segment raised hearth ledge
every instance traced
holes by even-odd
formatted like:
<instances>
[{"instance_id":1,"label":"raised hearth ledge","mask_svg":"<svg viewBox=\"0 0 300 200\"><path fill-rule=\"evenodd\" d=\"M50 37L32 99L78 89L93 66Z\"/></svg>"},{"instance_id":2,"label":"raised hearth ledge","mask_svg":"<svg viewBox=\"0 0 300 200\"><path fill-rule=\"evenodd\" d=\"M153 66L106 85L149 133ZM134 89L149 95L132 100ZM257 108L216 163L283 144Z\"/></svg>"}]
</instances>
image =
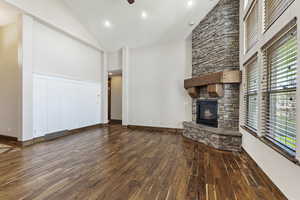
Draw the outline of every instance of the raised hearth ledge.
<instances>
[{"instance_id":1,"label":"raised hearth ledge","mask_svg":"<svg viewBox=\"0 0 300 200\"><path fill-rule=\"evenodd\" d=\"M225 130L227 129L209 127L204 125L197 124L194 122L183 122L184 129L183 134L183 136L193 140L207 145L217 149L219 150L230 151L241 151L242 143L242 134L237 131Z\"/></svg>"}]
</instances>

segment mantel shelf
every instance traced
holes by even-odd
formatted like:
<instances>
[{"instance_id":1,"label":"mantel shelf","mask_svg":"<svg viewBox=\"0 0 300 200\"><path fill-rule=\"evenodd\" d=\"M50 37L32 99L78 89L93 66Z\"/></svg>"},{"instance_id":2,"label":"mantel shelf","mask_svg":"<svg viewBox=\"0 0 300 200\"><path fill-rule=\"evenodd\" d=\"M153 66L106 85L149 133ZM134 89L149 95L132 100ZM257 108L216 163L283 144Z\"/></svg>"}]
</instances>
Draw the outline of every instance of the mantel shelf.
<instances>
[{"instance_id":1,"label":"mantel shelf","mask_svg":"<svg viewBox=\"0 0 300 200\"><path fill-rule=\"evenodd\" d=\"M196 87L212 85L217 84L229 84L240 83L241 81L241 72L238 70L234 70L230 71L226 71L213 73L210 73L206 75L195 77L190 79L186 79L184 82L184 85L185 89L193 88Z\"/></svg>"}]
</instances>

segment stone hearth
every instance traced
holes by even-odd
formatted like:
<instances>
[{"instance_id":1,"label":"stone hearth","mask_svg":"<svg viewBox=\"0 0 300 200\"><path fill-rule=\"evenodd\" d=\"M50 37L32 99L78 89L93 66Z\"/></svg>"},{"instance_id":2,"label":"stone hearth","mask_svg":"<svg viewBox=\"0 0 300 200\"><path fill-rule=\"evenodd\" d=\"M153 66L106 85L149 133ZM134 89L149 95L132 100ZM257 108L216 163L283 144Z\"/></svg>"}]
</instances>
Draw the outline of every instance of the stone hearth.
<instances>
[{"instance_id":1,"label":"stone hearth","mask_svg":"<svg viewBox=\"0 0 300 200\"><path fill-rule=\"evenodd\" d=\"M232 131L220 128L216 128L205 126L206 125L197 124L194 122L185 122L183 123L184 129L183 135L188 138L202 143L220 150L231 151L239 151L241 150L242 140L242 134L237 131Z\"/></svg>"}]
</instances>

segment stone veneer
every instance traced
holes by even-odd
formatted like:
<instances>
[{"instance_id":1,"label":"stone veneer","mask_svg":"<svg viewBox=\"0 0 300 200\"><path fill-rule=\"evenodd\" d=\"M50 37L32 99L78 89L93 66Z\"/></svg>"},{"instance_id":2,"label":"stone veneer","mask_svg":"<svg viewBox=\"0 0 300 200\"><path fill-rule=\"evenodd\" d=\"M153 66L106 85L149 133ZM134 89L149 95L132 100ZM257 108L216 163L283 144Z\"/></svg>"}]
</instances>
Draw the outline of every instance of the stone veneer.
<instances>
[{"instance_id":1,"label":"stone veneer","mask_svg":"<svg viewBox=\"0 0 300 200\"><path fill-rule=\"evenodd\" d=\"M193 60L193 76L196 76L213 72L235 69L239 69L239 0L221 0L198 25L193 31L192 36Z\"/></svg>"},{"instance_id":2,"label":"stone veneer","mask_svg":"<svg viewBox=\"0 0 300 200\"><path fill-rule=\"evenodd\" d=\"M239 70L239 0L220 0L219 2L198 25L193 31L192 35L193 63L192 75L195 77L208 74L208 73L219 72L229 70ZM219 149L228 150L238 150L241 146L241 136L238 132L239 128L239 90L240 84L223 84L224 95L220 97L210 97L207 91L207 87L200 87L200 93L199 97L193 99L193 122L184 122L184 136L209 145ZM196 124L196 104L199 99L208 100L218 100L218 128L211 128L204 125ZM219 134L225 132L229 134Z\"/></svg>"}]
</instances>

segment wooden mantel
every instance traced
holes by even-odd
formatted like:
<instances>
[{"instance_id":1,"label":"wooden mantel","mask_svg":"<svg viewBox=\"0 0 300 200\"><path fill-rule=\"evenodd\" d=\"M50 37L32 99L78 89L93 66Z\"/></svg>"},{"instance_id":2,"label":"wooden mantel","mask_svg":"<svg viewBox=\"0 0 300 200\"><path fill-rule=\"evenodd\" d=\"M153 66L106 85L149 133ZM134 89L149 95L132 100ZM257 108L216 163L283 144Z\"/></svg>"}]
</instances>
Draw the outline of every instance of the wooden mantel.
<instances>
[{"instance_id":1,"label":"wooden mantel","mask_svg":"<svg viewBox=\"0 0 300 200\"><path fill-rule=\"evenodd\" d=\"M185 89L189 89L190 88L204 86L216 84L235 83L240 83L241 81L241 73L239 70L236 70L232 71L227 71L212 73L210 73L206 75L195 77L190 79L186 79L184 82L184 85Z\"/></svg>"},{"instance_id":2,"label":"wooden mantel","mask_svg":"<svg viewBox=\"0 0 300 200\"><path fill-rule=\"evenodd\" d=\"M186 79L184 82L184 86L188 91L191 97L196 98L198 97L199 93L199 87L204 86L208 86L208 91L210 95L215 96L222 96L223 94L223 88L222 84L229 84L240 83L241 81L241 72L238 70L230 70L232 71L227 71L212 73L210 73L206 75L195 77L190 79Z\"/></svg>"}]
</instances>

